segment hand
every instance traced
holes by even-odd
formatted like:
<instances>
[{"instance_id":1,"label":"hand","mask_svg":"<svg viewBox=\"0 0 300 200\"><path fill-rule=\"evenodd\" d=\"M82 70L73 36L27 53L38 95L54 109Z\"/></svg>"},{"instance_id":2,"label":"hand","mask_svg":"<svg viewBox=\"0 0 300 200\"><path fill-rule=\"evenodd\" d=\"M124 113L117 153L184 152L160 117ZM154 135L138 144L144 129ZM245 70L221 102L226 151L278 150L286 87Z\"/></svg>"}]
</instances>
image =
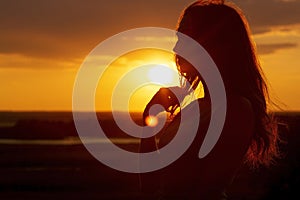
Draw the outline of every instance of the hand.
<instances>
[{"instance_id":1,"label":"hand","mask_svg":"<svg viewBox=\"0 0 300 200\"><path fill-rule=\"evenodd\" d=\"M149 111L152 105L157 104L158 104L162 105L165 110L166 111L172 114L173 114L178 107L180 107L180 103L183 99L187 93L185 89L175 86L177 87L164 88L160 88L160 90L155 94L147 105L144 111L143 116L144 122L147 116L149 116ZM163 109L159 110L156 110L154 114L158 114L158 113L163 111Z\"/></svg>"}]
</instances>

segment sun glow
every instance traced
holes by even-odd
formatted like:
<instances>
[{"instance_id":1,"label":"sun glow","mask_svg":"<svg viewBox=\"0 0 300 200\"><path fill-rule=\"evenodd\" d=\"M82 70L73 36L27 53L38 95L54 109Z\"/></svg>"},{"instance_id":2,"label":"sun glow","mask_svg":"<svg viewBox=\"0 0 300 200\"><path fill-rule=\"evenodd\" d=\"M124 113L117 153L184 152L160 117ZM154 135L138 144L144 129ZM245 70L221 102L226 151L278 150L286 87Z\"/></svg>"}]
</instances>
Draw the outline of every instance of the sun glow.
<instances>
[{"instance_id":1,"label":"sun glow","mask_svg":"<svg viewBox=\"0 0 300 200\"><path fill-rule=\"evenodd\" d=\"M147 116L145 120L145 122L148 126L153 127L154 127L158 124L158 120L156 116L149 115L151 116Z\"/></svg>"},{"instance_id":2,"label":"sun glow","mask_svg":"<svg viewBox=\"0 0 300 200\"><path fill-rule=\"evenodd\" d=\"M177 86L180 84L177 70L174 60L174 53L158 49L143 49L139 50L133 51L123 55L115 60L110 65L105 71L99 81L95 97L95 104L96 110L104 110L108 111L113 109L116 110L127 111L129 109L130 112L142 112L147 104L159 89L161 87L166 87ZM112 108L111 100L114 94L118 94L120 96ZM128 81L121 83L120 81L125 75L128 77ZM118 85L119 90L117 92L114 88ZM129 88L137 88L133 91L128 89ZM136 73L131 73L136 69ZM128 100L128 94L130 94L130 98ZM145 85L141 85L141 83L146 83ZM100 62L96 62L97 65Z\"/></svg>"},{"instance_id":3,"label":"sun glow","mask_svg":"<svg viewBox=\"0 0 300 200\"><path fill-rule=\"evenodd\" d=\"M169 84L173 82L176 75L177 75L176 72L169 67L165 65L157 65L148 70L148 77L150 81L161 84Z\"/></svg>"}]
</instances>

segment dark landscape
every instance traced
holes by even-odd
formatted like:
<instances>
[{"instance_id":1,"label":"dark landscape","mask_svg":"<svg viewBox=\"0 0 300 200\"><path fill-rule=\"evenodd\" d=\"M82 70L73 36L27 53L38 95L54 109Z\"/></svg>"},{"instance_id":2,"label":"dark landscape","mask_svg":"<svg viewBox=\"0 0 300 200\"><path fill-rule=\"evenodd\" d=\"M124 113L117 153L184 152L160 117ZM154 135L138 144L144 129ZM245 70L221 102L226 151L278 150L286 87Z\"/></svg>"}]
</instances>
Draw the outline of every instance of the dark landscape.
<instances>
[{"instance_id":1,"label":"dark landscape","mask_svg":"<svg viewBox=\"0 0 300 200\"><path fill-rule=\"evenodd\" d=\"M68 112L0 112L0 199L120 199L140 199L138 175L120 172L112 169L100 163L87 151L80 141L73 122L72 113ZM279 123L279 129L282 140L280 144L282 158L278 160L276 164L269 169L250 170L245 166L239 172L228 192L230 199L234 200L243 199L247 200L262 199L300 199L299 191L300 181L300 150L298 146L300 142L300 113L294 112L276 113ZM138 142L117 143L121 139L130 138L117 127L109 113L98 113L100 123L107 136L113 140L120 147L130 151L138 151ZM134 118L139 123L140 114L135 113Z\"/></svg>"}]
</instances>

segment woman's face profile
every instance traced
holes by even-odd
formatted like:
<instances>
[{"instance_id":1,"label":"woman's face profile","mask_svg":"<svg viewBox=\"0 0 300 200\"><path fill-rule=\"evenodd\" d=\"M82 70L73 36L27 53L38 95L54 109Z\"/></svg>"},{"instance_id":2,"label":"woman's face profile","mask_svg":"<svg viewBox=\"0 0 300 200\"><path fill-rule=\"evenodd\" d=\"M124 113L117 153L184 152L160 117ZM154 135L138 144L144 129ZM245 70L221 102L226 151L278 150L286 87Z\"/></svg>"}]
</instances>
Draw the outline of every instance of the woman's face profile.
<instances>
[{"instance_id":1,"label":"woman's face profile","mask_svg":"<svg viewBox=\"0 0 300 200\"><path fill-rule=\"evenodd\" d=\"M179 72L183 77L187 77L188 74L191 74L191 69L192 67L190 63L185 59L178 54L180 52L186 51L187 47L186 45L187 45L185 41L183 36L180 35L182 34L177 34L177 41L173 49L173 50L175 54L175 60L177 68Z\"/></svg>"},{"instance_id":2,"label":"woman's face profile","mask_svg":"<svg viewBox=\"0 0 300 200\"><path fill-rule=\"evenodd\" d=\"M180 75L187 79L190 83L198 76L199 78L199 74L198 71L194 68L192 64L189 63L186 59L179 55L179 52L184 52L191 51L191 45L189 45L189 43L186 37L189 37L187 36L183 36L183 34L178 34L177 32L177 41L173 49L173 50L175 54L175 60L178 72L180 73Z\"/></svg>"}]
</instances>

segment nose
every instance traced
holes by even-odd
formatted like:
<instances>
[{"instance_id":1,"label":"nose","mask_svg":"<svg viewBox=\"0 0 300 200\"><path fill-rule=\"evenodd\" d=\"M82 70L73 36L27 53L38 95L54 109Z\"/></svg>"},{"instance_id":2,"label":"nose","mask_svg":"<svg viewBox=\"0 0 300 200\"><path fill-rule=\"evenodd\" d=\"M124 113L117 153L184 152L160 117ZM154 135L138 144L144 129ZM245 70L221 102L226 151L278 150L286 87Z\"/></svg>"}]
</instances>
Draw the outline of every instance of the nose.
<instances>
[{"instance_id":1,"label":"nose","mask_svg":"<svg viewBox=\"0 0 300 200\"><path fill-rule=\"evenodd\" d=\"M173 52L176 53L178 53L178 46L179 46L178 42L179 44L178 40L173 48Z\"/></svg>"},{"instance_id":2,"label":"nose","mask_svg":"<svg viewBox=\"0 0 300 200\"><path fill-rule=\"evenodd\" d=\"M177 41L174 47L173 46L173 50L175 53L179 53L182 49L184 45L183 46L184 41L184 37L178 32L176 35L177 37Z\"/></svg>"}]
</instances>

